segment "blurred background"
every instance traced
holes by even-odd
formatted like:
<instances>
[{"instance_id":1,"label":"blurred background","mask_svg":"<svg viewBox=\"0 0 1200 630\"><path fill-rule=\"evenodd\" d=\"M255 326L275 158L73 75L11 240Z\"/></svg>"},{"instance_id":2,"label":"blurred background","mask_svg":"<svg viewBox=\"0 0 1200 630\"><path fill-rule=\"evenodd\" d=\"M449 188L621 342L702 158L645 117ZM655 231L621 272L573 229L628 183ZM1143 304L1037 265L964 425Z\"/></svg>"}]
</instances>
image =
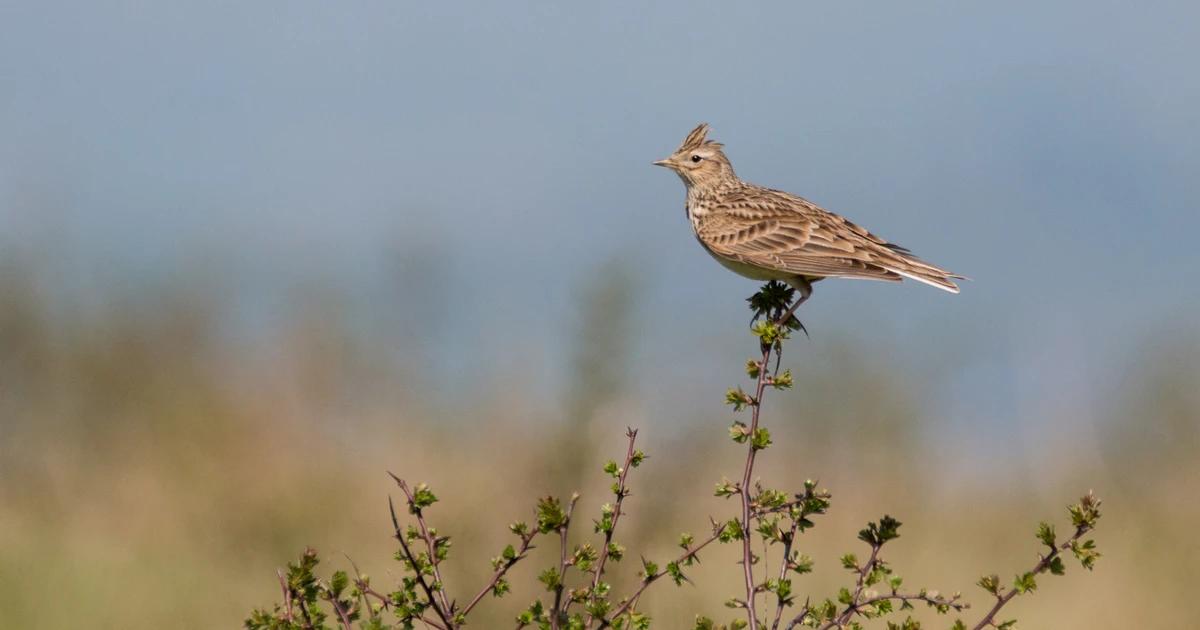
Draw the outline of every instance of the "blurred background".
<instances>
[{"instance_id":1,"label":"blurred background","mask_svg":"<svg viewBox=\"0 0 1200 630\"><path fill-rule=\"evenodd\" d=\"M819 568L795 590L823 598L847 581L837 563L865 522L890 512L906 523L890 557L908 581L985 600L972 584L983 573L1015 574L1035 561L1034 526L1092 487L1106 501L1096 573L1073 569L1010 608L1030 628L1188 627L1192 568L1199 562L1200 406L1200 107L1200 7L1181 2L725 3L288 3L0 2L0 584L0 607L9 628L229 628L279 596L274 570L312 544L335 569L349 557L385 587L397 578L387 516L388 471L432 485L442 499L432 518L456 539L449 587L461 601L480 586L512 520L529 517L537 496L581 489L585 524L608 497L599 466L624 451L623 427L636 426L651 458L635 475L623 541L634 553L665 560L677 537L735 509L711 494L714 482L741 470L722 397L754 350L744 300L757 286L720 269L696 244L684 219L681 182L649 163L668 154L697 122L708 121L744 179L799 193L971 279L957 297L912 283L822 282L803 313L812 338L795 340L783 360L798 376L795 390L769 398L766 419L776 441L759 468L767 481L792 489L811 476L834 492L834 510L800 546ZM739 589L732 549L707 554L691 588L658 587L644 603L664 628L688 627L695 613L729 617L719 603ZM520 586L511 599L485 603L479 627L503 627L536 593ZM519 568L514 583L531 582L545 557Z\"/></svg>"}]
</instances>

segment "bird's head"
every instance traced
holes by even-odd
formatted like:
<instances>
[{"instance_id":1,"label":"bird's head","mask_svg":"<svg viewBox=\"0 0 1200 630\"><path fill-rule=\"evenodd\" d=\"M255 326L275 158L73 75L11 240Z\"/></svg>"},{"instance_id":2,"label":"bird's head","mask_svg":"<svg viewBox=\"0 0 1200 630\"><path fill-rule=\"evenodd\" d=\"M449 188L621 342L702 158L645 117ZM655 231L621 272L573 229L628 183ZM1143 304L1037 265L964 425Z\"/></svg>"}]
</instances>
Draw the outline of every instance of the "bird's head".
<instances>
[{"instance_id":1,"label":"bird's head","mask_svg":"<svg viewBox=\"0 0 1200 630\"><path fill-rule=\"evenodd\" d=\"M655 165L666 167L676 172L688 187L707 187L736 177L729 161L722 151L723 144L706 139L709 128L708 124L702 123L689 133L677 150L668 158L654 162Z\"/></svg>"}]
</instances>

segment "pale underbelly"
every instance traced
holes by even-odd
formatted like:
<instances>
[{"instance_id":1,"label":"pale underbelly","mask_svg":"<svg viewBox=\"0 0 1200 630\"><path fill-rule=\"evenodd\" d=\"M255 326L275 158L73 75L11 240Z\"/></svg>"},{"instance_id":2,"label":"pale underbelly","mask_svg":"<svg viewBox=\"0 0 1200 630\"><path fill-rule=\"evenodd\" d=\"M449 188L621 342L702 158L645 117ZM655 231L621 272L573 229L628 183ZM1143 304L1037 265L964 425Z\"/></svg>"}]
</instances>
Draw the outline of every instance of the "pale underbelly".
<instances>
[{"instance_id":1,"label":"pale underbelly","mask_svg":"<svg viewBox=\"0 0 1200 630\"><path fill-rule=\"evenodd\" d=\"M734 260L728 259L717 254L705 247L705 251L707 252L724 267L742 276L750 279L762 281L775 280L784 280L795 278L797 274L768 269L759 267Z\"/></svg>"}]
</instances>

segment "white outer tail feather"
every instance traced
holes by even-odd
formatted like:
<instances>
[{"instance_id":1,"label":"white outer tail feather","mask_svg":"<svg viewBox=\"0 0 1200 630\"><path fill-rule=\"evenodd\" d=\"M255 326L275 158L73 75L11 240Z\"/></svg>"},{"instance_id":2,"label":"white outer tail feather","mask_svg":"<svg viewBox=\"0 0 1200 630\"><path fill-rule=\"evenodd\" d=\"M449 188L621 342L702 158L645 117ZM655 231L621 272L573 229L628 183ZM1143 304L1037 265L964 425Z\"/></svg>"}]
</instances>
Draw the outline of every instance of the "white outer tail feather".
<instances>
[{"instance_id":1,"label":"white outer tail feather","mask_svg":"<svg viewBox=\"0 0 1200 630\"><path fill-rule=\"evenodd\" d=\"M940 284L926 278L923 278L897 268L889 267L883 267L887 270L909 279L955 294L960 293L959 289L951 284L950 286Z\"/></svg>"}]
</instances>

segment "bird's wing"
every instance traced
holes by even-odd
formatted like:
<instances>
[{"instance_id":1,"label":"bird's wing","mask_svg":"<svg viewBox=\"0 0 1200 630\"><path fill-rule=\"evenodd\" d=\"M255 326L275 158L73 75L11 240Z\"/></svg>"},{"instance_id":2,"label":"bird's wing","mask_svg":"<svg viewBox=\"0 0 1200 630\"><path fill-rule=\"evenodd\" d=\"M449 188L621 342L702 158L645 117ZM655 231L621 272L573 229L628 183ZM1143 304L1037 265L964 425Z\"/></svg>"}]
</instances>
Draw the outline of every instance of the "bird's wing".
<instances>
[{"instance_id":1,"label":"bird's wing","mask_svg":"<svg viewBox=\"0 0 1200 630\"><path fill-rule=\"evenodd\" d=\"M697 231L702 240L714 253L747 264L808 277L841 277L897 281L907 277L949 290L958 290L949 278L955 276L915 258L904 248L890 244L850 221L801 198L779 191L758 188L728 193L700 223Z\"/></svg>"}]
</instances>

